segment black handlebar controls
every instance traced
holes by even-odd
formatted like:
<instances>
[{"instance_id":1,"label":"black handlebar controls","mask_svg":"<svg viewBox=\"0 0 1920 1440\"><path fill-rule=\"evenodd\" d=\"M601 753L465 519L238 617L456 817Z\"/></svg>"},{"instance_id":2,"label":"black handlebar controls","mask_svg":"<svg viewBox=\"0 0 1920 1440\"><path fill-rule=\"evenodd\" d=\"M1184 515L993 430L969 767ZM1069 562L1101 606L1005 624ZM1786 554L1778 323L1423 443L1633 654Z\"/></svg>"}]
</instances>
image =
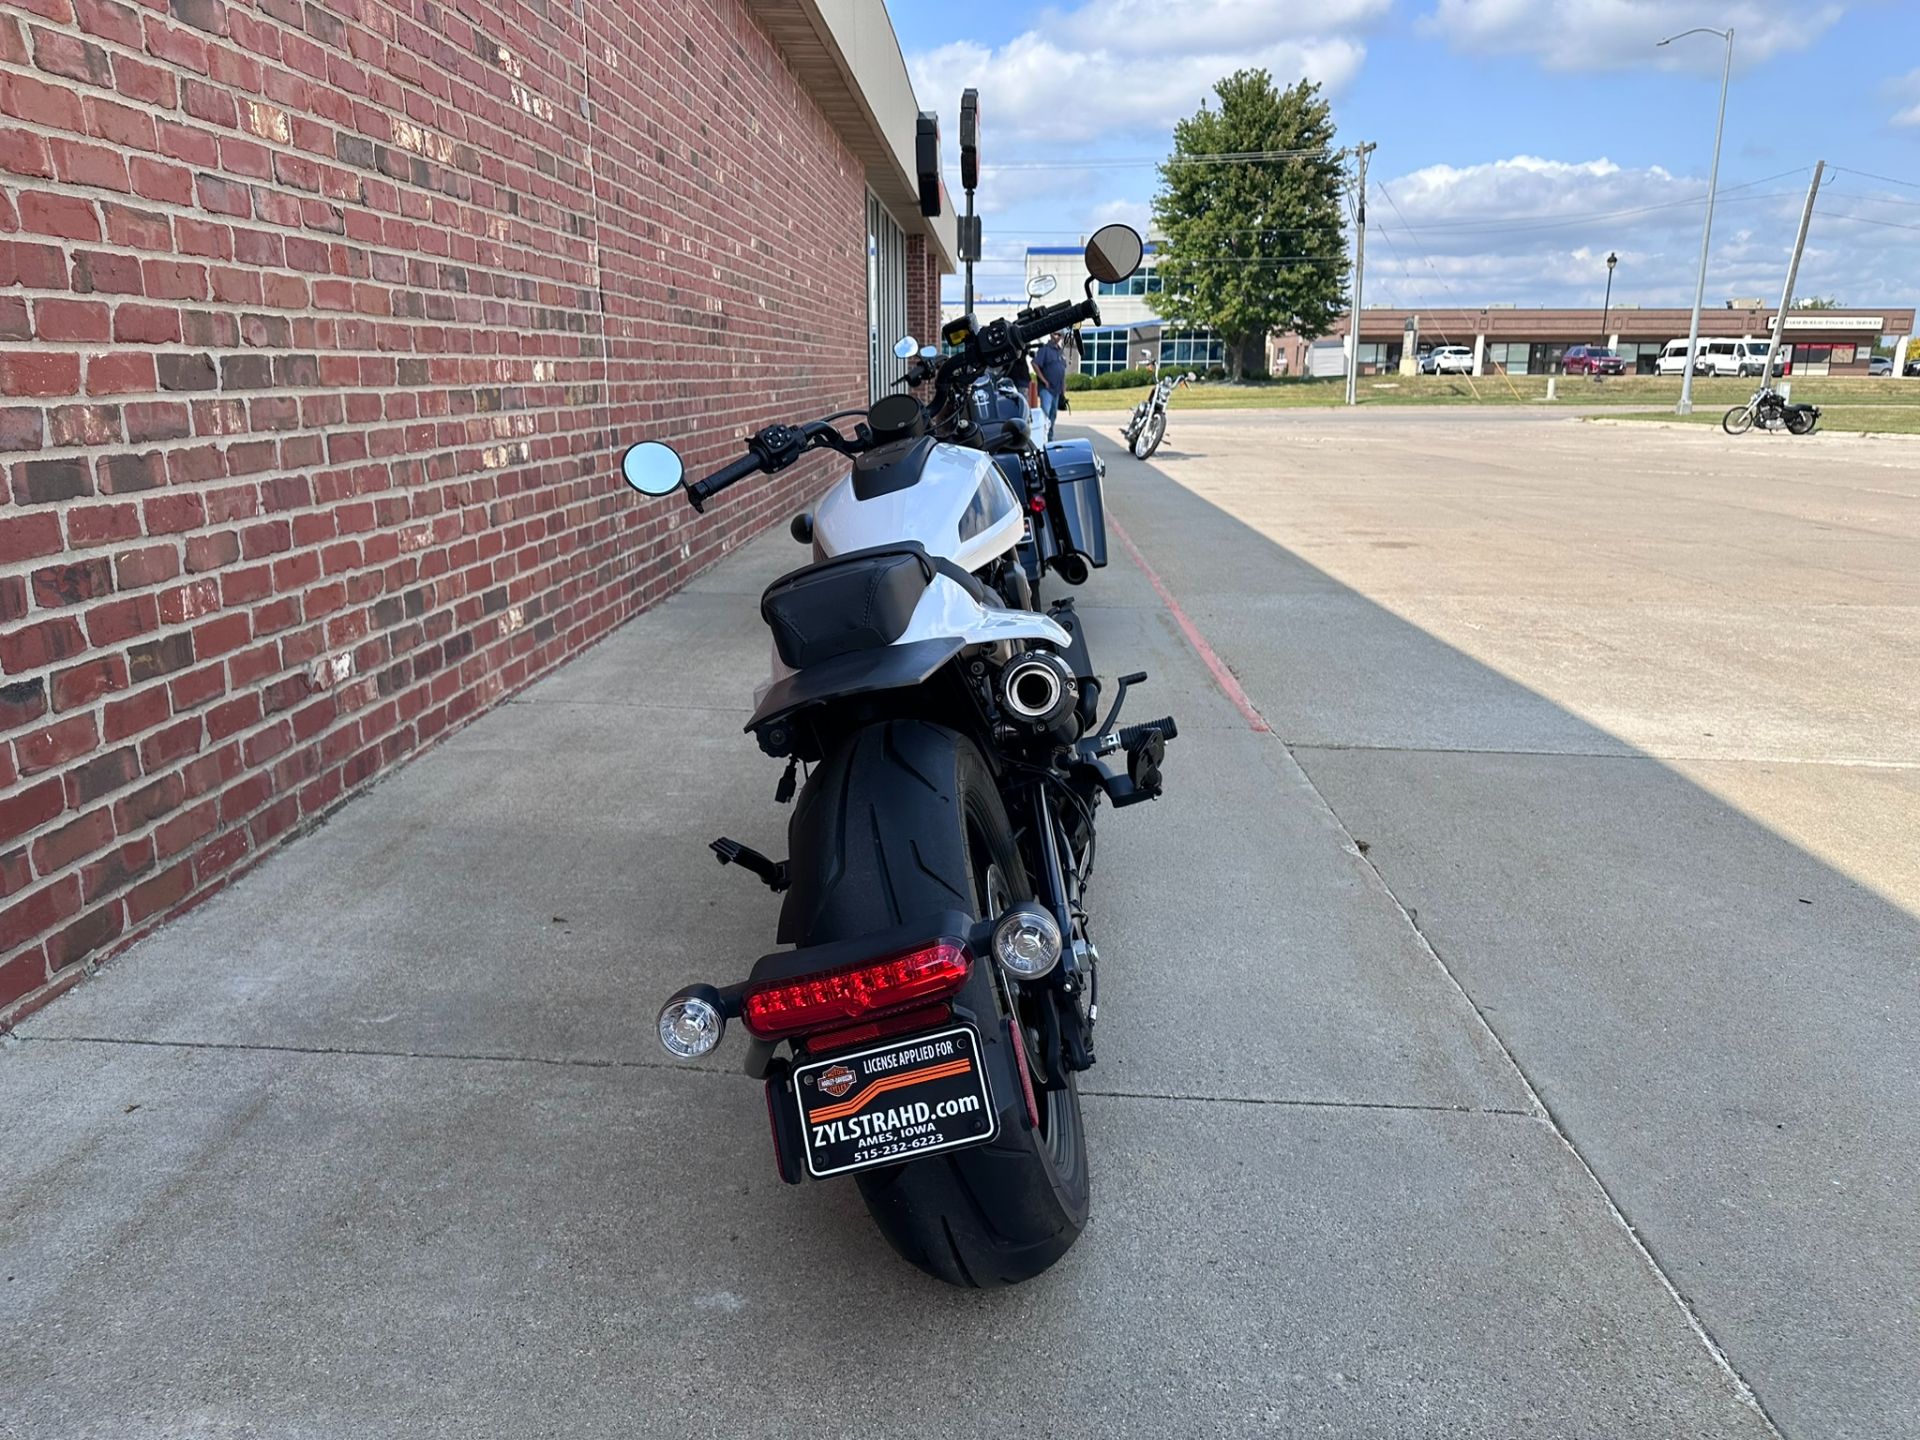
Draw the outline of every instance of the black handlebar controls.
<instances>
[{"instance_id":1,"label":"black handlebar controls","mask_svg":"<svg viewBox=\"0 0 1920 1440\"><path fill-rule=\"evenodd\" d=\"M773 474L791 466L812 449L831 448L848 455L861 453L874 442L874 434L867 424L857 424L852 439L841 433L832 422L847 415L866 412L850 411L799 426L776 424L765 427L746 440L748 453L685 489L695 511L704 511L705 502L740 480L758 471ZM910 405L918 413L919 405L908 396L891 397L897 423L904 420L898 411Z\"/></svg>"},{"instance_id":2,"label":"black handlebar controls","mask_svg":"<svg viewBox=\"0 0 1920 1440\"><path fill-rule=\"evenodd\" d=\"M728 465L688 487L687 495L695 511L703 512L706 501L734 483L759 470L763 463L760 455L750 450L747 454L737 459Z\"/></svg>"},{"instance_id":3,"label":"black handlebar controls","mask_svg":"<svg viewBox=\"0 0 1920 1440\"><path fill-rule=\"evenodd\" d=\"M1022 348L1051 334L1089 320L1099 324L1100 317L1097 303L1090 297L1080 302L1066 302L1040 310L1023 319L1018 319L1008 322L1008 328L1014 344Z\"/></svg>"}]
</instances>

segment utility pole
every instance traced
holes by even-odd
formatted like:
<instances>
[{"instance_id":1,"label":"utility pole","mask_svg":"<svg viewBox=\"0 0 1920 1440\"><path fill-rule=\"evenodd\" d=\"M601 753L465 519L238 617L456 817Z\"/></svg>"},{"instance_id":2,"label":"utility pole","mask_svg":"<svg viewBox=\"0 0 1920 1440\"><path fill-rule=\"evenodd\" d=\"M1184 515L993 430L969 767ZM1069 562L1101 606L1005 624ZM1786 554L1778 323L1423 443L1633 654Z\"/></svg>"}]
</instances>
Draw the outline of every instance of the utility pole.
<instances>
[{"instance_id":1,"label":"utility pole","mask_svg":"<svg viewBox=\"0 0 1920 1440\"><path fill-rule=\"evenodd\" d=\"M1610 309L1610 297L1614 271L1618 262L1617 252L1610 252L1606 260L1607 270L1607 281L1603 309L1600 343L1603 347L1611 348L1612 342L1607 326Z\"/></svg>"},{"instance_id":2,"label":"utility pole","mask_svg":"<svg viewBox=\"0 0 1920 1440\"><path fill-rule=\"evenodd\" d=\"M1771 388L1776 358L1781 344L1784 324L1797 281L1797 275L1808 234L1818 191L1822 182L1825 164L1824 160L1817 162L1805 202L1780 304L1774 320L1762 381L1763 387Z\"/></svg>"},{"instance_id":3,"label":"utility pole","mask_svg":"<svg viewBox=\"0 0 1920 1440\"><path fill-rule=\"evenodd\" d=\"M1348 406L1357 405L1357 384L1364 275L1367 183L1367 170L1370 153L1378 146L1371 141L1354 147L1357 163L1356 245L1352 302L1350 311L1349 340L1345 401Z\"/></svg>"},{"instance_id":4,"label":"utility pole","mask_svg":"<svg viewBox=\"0 0 1920 1440\"><path fill-rule=\"evenodd\" d=\"M975 192L979 179L979 148L980 132L978 91L972 87L963 90L960 105L960 155L962 182L966 200L966 213L960 224L959 247L965 270L965 312L971 316L974 308L974 265L981 255L980 222L975 213Z\"/></svg>"},{"instance_id":5,"label":"utility pole","mask_svg":"<svg viewBox=\"0 0 1920 1440\"><path fill-rule=\"evenodd\" d=\"M1699 331L1709 255L1713 213L1717 190L1717 180L1733 51L1734 32L1732 26L1723 31L1712 27L1695 27L1659 41L1657 46L1665 46L1675 40L1698 33L1718 35L1725 40L1726 55L1708 190L1695 299L1693 304L1686 364L1680 397L1674 413L1685 416L1692 413L1692 388L1699 345Z\"/></svg>"}]
</instances>

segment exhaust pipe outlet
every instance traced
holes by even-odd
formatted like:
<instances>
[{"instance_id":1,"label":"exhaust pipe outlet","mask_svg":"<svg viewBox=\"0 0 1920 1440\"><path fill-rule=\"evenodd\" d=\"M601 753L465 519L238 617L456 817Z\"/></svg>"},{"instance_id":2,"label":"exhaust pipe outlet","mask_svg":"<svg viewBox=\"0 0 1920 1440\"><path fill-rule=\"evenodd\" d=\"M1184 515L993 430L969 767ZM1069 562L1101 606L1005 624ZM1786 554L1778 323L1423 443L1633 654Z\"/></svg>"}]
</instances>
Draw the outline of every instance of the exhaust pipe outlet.
<instances>
[{"instance_id":1,"label":"exhaust pipe outlet","mask_svg":"<svg viewBox=\"0 0 1920 1440\"><path fill-rule=\"evenodd\" d=\"M1090 573L1086 560L1076 552L1055 556L1052 562L1053 568L1065 583L1075 586L1085 585Z\"/></svg>"},{"instance_id":2,"label":"exhaust pipe outlet","mask_svg":"<svg viewBox=\"0 0 1920 1440\"><path fill-rule=\"evenodd\" d=\"M1035 650L1025 653L1007 664L1001 672L999 694L1002 709L1012 720L1036 729L1052 728L1074 713L1078 699L1078 685L1066 660L1052 651Z\"/></svg>"}]
</instances>

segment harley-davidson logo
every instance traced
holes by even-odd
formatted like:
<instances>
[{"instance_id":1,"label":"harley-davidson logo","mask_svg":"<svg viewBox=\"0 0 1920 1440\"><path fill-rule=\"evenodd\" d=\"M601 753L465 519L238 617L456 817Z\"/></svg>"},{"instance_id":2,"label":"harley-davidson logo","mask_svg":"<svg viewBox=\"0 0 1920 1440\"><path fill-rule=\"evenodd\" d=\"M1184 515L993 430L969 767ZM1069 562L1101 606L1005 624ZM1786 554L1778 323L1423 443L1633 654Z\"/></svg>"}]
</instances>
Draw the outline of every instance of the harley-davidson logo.
<instances>
[{"instance_id":1,"label":"harley-davidson logo","mask_svg":"<svg viewBox=\"0 0 1920 1440\"><path fill-rule=\"evenodd\" d=\"M835 1065L823 1073L818 1080L819 1089L836 1098L843 1096L854 1084L857 1078L854 1072L844 1065Z\"/></svg>"}]
</instances>

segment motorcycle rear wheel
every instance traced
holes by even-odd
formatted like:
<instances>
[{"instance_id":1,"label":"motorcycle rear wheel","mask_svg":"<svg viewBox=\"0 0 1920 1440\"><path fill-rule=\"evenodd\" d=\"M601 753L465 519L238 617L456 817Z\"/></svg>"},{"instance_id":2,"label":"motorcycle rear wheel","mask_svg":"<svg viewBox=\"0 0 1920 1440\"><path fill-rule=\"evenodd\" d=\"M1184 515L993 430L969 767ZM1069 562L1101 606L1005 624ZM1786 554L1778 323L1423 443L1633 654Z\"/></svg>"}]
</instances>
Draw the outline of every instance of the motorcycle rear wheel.
<instances>
[{"instance_id":1,"label":"motorcycle rear wheel","mask_svg":"<svg viewBox=\"0 0 1920 1440\"><path fill-rule=\"evenodd\" d=\"M1166 428L1166 419L1164 411L1153 415L1148 422L1136 454L1142 460L1150 458L1163 440Z\"/></svg>"},{"instance_id":2,"label":"motorcycle rear wheel","mask_svg":"<svg viewBox=\"0 0 1920 1440\"><path fill-rule=\"evenodd\" d=\"M1811 434L1817 426L1818 416L1808 411L1801 410L1797 411L1789 411L1787 417L1787 427L1789 432L1797 436Z\"/></svg>"},{"instance_id":3,"label":"motorcycle rear wheel","mask_svg":"<svg viewBox=\"0 0 1920 1440\"><path fill-rule=\"evenodd\" d=\"M817 769L800 797L790 828L792 885L780 935L806 945L851 939L937 911L961 909L979 917L998 904L1032 894L1002 799L975 744L952 730L921 721L894 720L860 729ZM1020 1119L1004 1124L994 1142L856 1175L855 1180L878 1228L901 1258L956 1287L993 1288L1030 1279L1050 1267L1075 1243L1088 1218L1090 1182L1077 1080L1043 1092L1035 1072L1040 1129ZM1008 996L994 975L987 978L1003 1019ZM1004 1043L1005 1027L982 1043Z\"/></svg>"},{"instance_id":4,"label":"motorcycle rear wheel","mask_svg":"<svg viewBox=\"0 0 1920 1440\"><path fill-rule=\"evenodd\" d=\"M1744 434L1751 429L1754 423L1754 413L1751 407L1742 405L1730 408L1723 417L1722 426L1726 433L1730 435Z\"/></svg>"}]
</instances>

